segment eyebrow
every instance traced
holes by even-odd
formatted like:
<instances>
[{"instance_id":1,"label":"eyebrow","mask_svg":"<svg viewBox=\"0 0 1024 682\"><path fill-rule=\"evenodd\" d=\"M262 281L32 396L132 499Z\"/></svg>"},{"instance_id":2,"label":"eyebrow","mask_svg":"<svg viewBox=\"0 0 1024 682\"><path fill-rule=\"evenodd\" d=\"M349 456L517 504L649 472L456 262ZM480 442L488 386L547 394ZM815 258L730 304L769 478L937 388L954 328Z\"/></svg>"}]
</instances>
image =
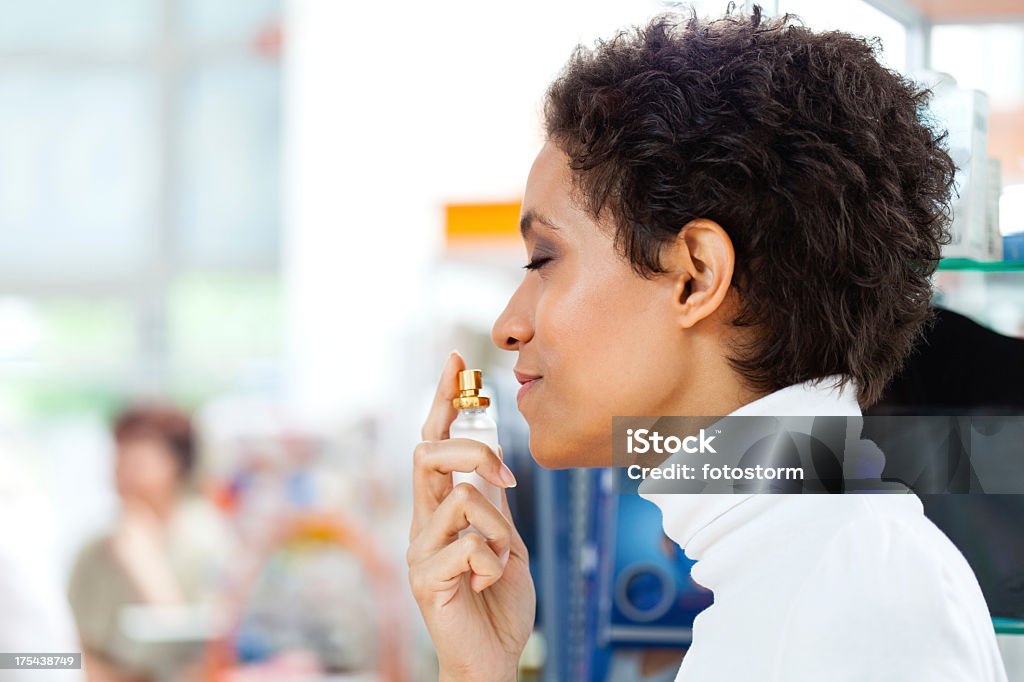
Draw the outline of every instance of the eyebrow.
<instances>
[{"instance_id":1,"label":"eyebrow","mask_svg":"<svg viewBox=\"0 0 1024 682\"><path fill-rule=\"evenodd\" d=\"M526 239L532 231L532 223L536 221L548 227L553 230L559 230L558 226L554 224L551 220L534 210L529 208L521 217L520 222L520 231L523 238Z\"/></svg>"}]
</instances>

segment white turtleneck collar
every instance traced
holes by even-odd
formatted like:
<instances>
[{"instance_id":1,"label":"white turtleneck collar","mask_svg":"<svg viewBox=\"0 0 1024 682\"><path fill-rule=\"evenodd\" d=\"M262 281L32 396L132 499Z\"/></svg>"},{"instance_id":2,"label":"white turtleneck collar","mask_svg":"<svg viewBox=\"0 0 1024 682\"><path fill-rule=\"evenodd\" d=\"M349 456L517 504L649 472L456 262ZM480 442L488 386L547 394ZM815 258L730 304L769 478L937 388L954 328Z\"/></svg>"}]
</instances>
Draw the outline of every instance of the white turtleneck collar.
<instances>
[{"instance_id":1,"label":"white turtleneck collar","mask_svg":"<svg viewBox=\"0 0 1024 682\"><path fill-rule=\"evenodd\" d=\"M664 530L667 536L683 548L690 559L699 561L705 550L719 538L763 512L791 497L805 497L800 495L766 494L691 494L646 493L640 485L640 496L656 504L662 512ZM742 406L727 416L858 416L862 414L856 398L856 385L851 381L841 390L837 388L839 376L833 375L781 389Z\"/></svg>"}]
</instances>

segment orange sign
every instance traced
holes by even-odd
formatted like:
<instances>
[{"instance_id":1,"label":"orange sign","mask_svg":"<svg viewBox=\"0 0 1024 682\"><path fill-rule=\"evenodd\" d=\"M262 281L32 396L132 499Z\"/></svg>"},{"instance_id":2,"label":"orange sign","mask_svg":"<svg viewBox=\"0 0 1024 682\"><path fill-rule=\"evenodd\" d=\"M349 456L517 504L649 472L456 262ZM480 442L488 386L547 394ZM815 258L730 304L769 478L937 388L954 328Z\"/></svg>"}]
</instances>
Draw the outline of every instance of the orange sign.
<instances>
[{"instance_id":1,"label":"orange sign","mask_svg":"<svg viewBox=\"0 0 1024 682\"><path fill-rule=\"evenodd\" d=\"M478 242L482 240L506 241L519 239L520 202L510 202L508 203L448 204L445 208L446 213L445 224L446 239L449 244L467 241Z\"/></svg>"}]
</instances>

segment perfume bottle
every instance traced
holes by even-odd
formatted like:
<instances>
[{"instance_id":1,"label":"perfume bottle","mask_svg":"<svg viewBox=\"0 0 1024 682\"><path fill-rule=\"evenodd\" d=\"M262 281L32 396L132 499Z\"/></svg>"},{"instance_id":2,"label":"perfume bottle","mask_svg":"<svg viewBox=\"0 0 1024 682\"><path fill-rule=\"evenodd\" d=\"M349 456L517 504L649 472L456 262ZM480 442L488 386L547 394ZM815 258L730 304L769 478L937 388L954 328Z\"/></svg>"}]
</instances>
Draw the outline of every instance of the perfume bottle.
<instances>
[{"instance_id":1,"label":"perfume bottle","mask_svg":"<svg viewBox=\"0 0 1024 682\"><path fill-rule=\"evenodd\" d=\"M458 377L460 393L453 401L453 406L459 411L448 432L452 438L469 438L486 444L498 455L497 424L486 411L489 404L489 398L478 395L482 385L482 374L479 369L460 371ZM496 508L501 509L501 498L499 488L475 472L452 472L453 486L463 482L468 482L478 489Z\"/></svg>"}]
</instances>

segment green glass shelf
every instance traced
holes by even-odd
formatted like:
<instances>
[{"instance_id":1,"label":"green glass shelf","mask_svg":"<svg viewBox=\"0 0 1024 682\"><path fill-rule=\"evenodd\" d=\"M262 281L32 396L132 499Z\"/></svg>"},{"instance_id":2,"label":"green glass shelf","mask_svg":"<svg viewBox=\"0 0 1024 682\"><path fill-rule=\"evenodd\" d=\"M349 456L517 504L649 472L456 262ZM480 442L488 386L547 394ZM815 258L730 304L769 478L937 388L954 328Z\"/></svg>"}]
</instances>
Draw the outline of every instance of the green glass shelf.
<instances>
[{"instance_id":1,"label":"green glass shelf","mask_svg":"<svg viewBox=\"0 0 1024 682\"><path fill-rule=\"evenodd\" d=\"M970 259L956 258L951 258L947 259L942 259L939 264L938 269L947 271L956 270L963 270L987 272L1005 272L1024 271L1024 260L984 262Z\"/></svg>"},{"instance_id":2,"label":"green glass shelf","mask_svg":"<svg viewBox=\"0 0 1024 682\"><path fill-rule=\"evenodd\" d=\"M993 620L994 627L997 634L1007 634L1020 635L1024 634L1024 620L1009 618L994 617Z\"/></svg>"}]
</instances>

